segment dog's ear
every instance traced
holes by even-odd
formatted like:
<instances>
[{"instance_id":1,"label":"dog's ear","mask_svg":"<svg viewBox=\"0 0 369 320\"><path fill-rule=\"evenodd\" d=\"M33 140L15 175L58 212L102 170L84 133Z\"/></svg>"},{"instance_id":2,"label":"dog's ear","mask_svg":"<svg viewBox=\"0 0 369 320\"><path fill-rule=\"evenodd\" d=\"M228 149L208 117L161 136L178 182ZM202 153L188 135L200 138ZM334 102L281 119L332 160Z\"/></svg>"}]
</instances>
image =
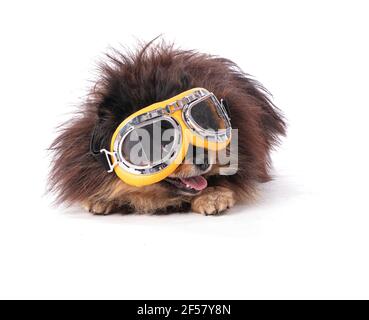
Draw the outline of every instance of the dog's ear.
<instances>
[{"instance_id":1,"label":"dog's ear","mask_svg":"<svg viewBox=\"0 0 369 320\"><path fill-rule=\"evenodd\" d=\"M265 88L262 84L255 80L250 78L246 75L242 73L242 76L237 79L238 84L251 99L250 102L257 105L261 108L262 112L260 120L262 125L264 129L264 133L268 142L272 144L278 140L278 135L285 135L286 131L286 126L283 115L279 108L276 107L271 100L271 94Z\"/></svg>"},{"instance_id":2,"label":"dog's ear","mask_svg":"<svg viewBox=\"0 0 369 320\"><path fill-rule=\"evenodd\" d=\"M281 110L274 105L270 98L271 94L258 82L254 81L254 86L252 92L253 96L258 100L264 112L261 118L262 122L267 134L270 141L275 141L277 135L286 135L286 124L283 116Z\"/></svg>"}]
</instances>

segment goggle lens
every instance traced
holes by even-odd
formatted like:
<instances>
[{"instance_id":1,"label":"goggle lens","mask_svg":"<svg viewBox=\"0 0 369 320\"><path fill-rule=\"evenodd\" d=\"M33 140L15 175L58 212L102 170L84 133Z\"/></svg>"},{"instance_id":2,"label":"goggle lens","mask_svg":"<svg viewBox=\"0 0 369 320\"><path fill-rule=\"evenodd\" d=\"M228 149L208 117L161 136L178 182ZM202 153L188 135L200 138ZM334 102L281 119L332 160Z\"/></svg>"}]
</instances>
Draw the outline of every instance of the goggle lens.
<instances>
[{"instance_id":1,"label":"goggle lens","mask_svg":"<svg viewBox=\"0 0 369 320\"><path fill-rule=\"evenodd\" d=\"M178 141L176 130L171 122L167 120L162 119L134 129L128 133L121 143L121 154L126 161L136 166L141 167L152 166L163 161L163 159L170 158L176 150L175 147L177 145Z\"/></svg>"},{"instance_id":2,"label":"goggle lens","mask_svg":"<svg viewBox=\"0 0 369 320\"><path fill-rule=\"evenodd\" d=\"M218 106L218 103L214 101L212 97L209 97L205 99L196 103L191 107L190 112L191 116L198 126L205 130L210 130L215 131L225 129L228 127L226 122L224 113L220 106Z\"/></svg>"}]
</instances>

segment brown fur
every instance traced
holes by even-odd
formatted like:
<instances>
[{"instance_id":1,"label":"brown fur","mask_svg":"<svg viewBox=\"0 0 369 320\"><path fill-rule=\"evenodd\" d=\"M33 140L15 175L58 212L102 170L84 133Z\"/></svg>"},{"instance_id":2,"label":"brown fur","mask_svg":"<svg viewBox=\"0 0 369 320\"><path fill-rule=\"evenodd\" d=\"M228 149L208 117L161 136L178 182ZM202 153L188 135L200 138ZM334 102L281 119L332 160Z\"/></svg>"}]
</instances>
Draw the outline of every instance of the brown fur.
<instances>
[{"instance_id":1,"label":"brown fur","mask_svg":"<svg viewBox=\"0 0 369 320\"><path fill-rule=\"evenodd\" d=\"M278 141L278 136L285 134L285 124L278 109L272 104L264 88L229 60L193 51L182 51L164 43L156 44L151 42L141 47L136 53L123 54L118 52L108 55L107 61L101 65L101 74L100 78L76 116L61 127L61 132L51 146L54 156L49 179L50 189L57 193L57 201L71 204L80 203L94 213L129 212L155 212L186 211L191 208L197 212L210 213L221 211L237 202L250 198L255 193L255 183L269 181L270 150ZM237 174L230 176L215 175L216 165L207 176L209 187L195 197L181 196L160 183L139 188L126 185L114 174L108 174L99 162L94 159L89 152L89 143L93 128L97 126L98 139L101 145L107 146L116 127L130 114L155 102L164 100L193 87L203 87L214 93L217 97L226 99L230 108L232 127L239 129L239 168ZM174 174L185 175L192 168L187 164L182 164ZM217 196L222 187L225 197ZM210 192L216 192L212 197ZM206 205L206 201L213 204Z\"/></svg>"}]
</instances>

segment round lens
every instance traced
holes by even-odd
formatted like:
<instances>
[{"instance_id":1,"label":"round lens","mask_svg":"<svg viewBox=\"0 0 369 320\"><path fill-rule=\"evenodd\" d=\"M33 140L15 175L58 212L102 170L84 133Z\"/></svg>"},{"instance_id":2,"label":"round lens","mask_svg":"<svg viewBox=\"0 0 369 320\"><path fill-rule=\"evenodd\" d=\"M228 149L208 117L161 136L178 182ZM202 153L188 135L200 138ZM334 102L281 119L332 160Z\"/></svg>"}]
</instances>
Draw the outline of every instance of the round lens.
<instances>
[{"instance_id":1,"label":"round lens","mask_svg":"<svg viewBox=\"0 0 369 320\"><path fill-rule=\"evenodd\" d=\"M175 153L176 137L177 137L174 125L168 120L161 119L156 121L149 123L134 129L126 135L121 144L121 154L125 160L134 165L140 167L153 166L164 161L169 158Z\"/></svg>"},{"instance_id":2,"label":"round lens","mask_svg":"<svg viewBox=\"0 0 369 320\"><path fill-rule=\"evenodd\" d=\"M221 110L217 106L215 101L210 97L209 97L195 104L191 108L190 113L194 121L202 128L206 130L212 130L216 131L222 129L226 129L226 125L224 119L221 114Z\"/></svg>"}]
</instances>

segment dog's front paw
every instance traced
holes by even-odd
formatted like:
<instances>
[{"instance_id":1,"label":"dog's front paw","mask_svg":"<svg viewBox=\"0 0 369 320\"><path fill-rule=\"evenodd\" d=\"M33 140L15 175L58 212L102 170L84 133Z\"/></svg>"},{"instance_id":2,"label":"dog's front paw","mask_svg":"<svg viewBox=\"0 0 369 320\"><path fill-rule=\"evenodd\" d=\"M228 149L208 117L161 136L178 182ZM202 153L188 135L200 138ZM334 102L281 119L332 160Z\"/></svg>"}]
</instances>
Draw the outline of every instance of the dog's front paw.
<instances>
[{"instance_id":1,"label":"dog's front paw","mask_svg":"<svg viewBox=\"0 0 369 320\"><path fill-rule=\"evenodd\" d=\"M113 209L113 205L111 203L101 202L92 202L88 201L82 204L82 205L85 209L91 213L98 215L106 215L112 213Z\"/></svg>"},{"instance_id":2,"label":"dog's front paw","mask_svg":"<svg viewBox=\"0 0 369 320\"><path fill-rule=\"evenodd\" d=\"M234 192L228 188L222 187L210 187L206 189L202 194L193 198L191 202L191 207L193 211L199 213L207 215L214 215L223 212L227 209L233 207L235 203L235 199Z\"/></svg>"}]
</instances>

